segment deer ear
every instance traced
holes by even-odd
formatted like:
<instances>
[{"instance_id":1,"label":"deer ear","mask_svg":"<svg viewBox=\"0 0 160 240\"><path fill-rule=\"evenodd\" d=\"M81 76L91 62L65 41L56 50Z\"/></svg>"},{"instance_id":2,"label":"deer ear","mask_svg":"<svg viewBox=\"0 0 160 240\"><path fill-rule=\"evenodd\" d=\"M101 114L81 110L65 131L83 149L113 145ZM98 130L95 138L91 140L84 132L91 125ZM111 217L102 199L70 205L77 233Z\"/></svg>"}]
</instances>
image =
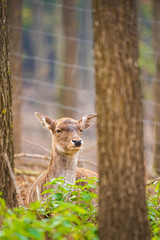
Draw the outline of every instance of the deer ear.
<instances>
[{"instance_id":1,"label":"deer ear","mask_svg":"<svg viewBox=\"0 0 160 240\"><path fill-rule=\"evenodd\" d=\"M35 115L38 119L43 127L50 130L52 129L54 124L54 120L40 113L36 112L34 113Z\"/></svg>"},{"instance_id":2,"label":"deer ear","mask_svg":"<svg viewBox=\"0 0 160 240\"><path fill-rule=\"evenodd\" d=\"M95 113L91 113L93 114L89 114L82 117L79 121L80 124L83 129L86 129L93 125L96 120L97 114Z\"/></svg>"}]
</instances>

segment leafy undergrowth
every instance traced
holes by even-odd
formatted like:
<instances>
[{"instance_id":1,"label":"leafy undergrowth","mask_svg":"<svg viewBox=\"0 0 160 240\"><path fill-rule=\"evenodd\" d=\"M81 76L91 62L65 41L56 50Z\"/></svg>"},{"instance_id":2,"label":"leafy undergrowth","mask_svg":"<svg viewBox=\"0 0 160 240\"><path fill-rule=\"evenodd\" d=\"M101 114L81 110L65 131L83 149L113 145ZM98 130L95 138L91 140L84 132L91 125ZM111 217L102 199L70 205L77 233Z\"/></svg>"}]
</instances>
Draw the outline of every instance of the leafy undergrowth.
<instances>
[{"instance_id":1,"label":"leafy undergrowth","mask_svg":"<svg viewBox=\"0 0 160 240\"><path fill-rule=\"evenodd\" d=\"M29 208L19 207L12 210L7 208L4 200L0 197L0 239L5 240L43 240L47 239L48 240L52 239L57 240L99 240L98 234L97 217L97 205L98 197L94 190L97 188L97 179L95 178L85 180L86 184L85 186L81 186L68 184L65 184L63 178L57 178L46 184L47 185L56 185L56 189L51 188L43 193L44 194L48 193L49 195L45 201L31 204ZM152 235L152 240L160 240L160 180L149 186L147 191L148 218L150 223ZM84 183L84 180L78 180L78 182Z\"/></svg>"},{"instance_id":2,"label":"leafy undergrowth","mask_svg":"<svg viewBox=\"0 0 160 240\"><path fill-rule=\"evenodd\" d=\"M84 240L82 239L91 240L98 240L97 221L97 213L96 209L97 201L97 195L94 190L97 186L97 179L95 178L86 180L84 181L88 183L84 186L80 186L68 184L65 184L63 178L53 179L50 183L47 183L47 185L56 185L56 189L51 188L43 193L49 193L49 197L43 202L38 202L31 204L29 208L18 207L12 210L7 208L3 199L0 197L0 224L1 228L0 233L0 239L3 240L39 240L46 239L63 240L67 239ZM82 182L85 180L78 180L77 182Z\"/></svg>"},{"instance_id":3,"label":"leafy undergrowth","mask_svg":"<svg viewBox=\"0 0 160 240\"><path fill-rule=\"evenodd\" d=\"M160 181L156 181L156 182L148 187L147 192L147 196L148 214L148 218L151 226L152 240L160 240Z\"/></svg>"}]
</instances>

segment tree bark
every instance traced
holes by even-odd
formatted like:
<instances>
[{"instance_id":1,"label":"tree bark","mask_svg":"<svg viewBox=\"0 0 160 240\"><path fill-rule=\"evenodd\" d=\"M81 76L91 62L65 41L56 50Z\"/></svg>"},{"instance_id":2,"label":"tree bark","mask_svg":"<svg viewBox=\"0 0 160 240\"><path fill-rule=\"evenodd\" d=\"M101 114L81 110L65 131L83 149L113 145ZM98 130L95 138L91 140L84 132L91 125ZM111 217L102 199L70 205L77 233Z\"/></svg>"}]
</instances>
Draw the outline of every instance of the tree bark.
<instances>
[{"instance_id":1,"label":"tree bark","mask_svg":"<svg viewBox=\"0 0 160 240\"><path fill-rule=\"evenodd\" d=\"M156 56L155 62L156 60L156 69L155 76L156 80L154 83L154 98L155 102L160 103L160 55L156 53L155 58ZM155 23L153 29L154 50L156 52L160 52L160 25ZM155 146L154 151L155 149L154 155L155 153L154 160L154 166L157 173L160 174L160 158L155 156L160 156L160 147L159 143L155 143ZM160 22L160 1L158 0L154 0L153 3L153 11L154 21L156 22ZM158 106L155 110L155 120L156 122L160 122L160 109ZM160 139L159 128L158 126L155 132L155 142L160 142Z\"/></svg>"},{"instance_id":2,"label":"tree bark","mask_svg":"<svg viewBox=\"0 0 160 240\"><path fill-rule=\"evenodd\" d=\"M75 6L75 0L71 0L66 4L66 2L63 3L62 14L63 31L63 35L67 38L76 38L77 36L77 24L76 19L75 10L70 10L67 8L65 8L66 5L71 7ZM76 40L66 39L63 44L63 61L68 64L75 64L76 66L77 48L77 42ZM77 69L73 67L64 67L63 72L63 79L62 81L65 87L72 87L76 88L77 84ZM72 107L77 107L77 93L66 90L65 89L63 93L61 93L62 103L67 107L74 106ZM76 117L76 113L71 110L64 110L64 115L77 118Z\"/></svg>"},{"instance_id":3,"label":"tree bark","mask_svg":"<svg viewBox=\"0 0 160 240\"><path fill-rule=\"evenodd\" d=\"M8 207L13 207L17 205L16 192L10 170L9 169L7 161L9 160L12 169L14 168L14 164L13 141L13 133L12 110L12 102L11 81L9 61L9 44L8 35L7 12L7 7L6 0L0 2L0 190L2 193Z\"/></svg>"},{"instance_id":4,"label":"tree bark","mask_svg":"<svg viewBox=\"0 0 160 240\"><path fill-rule=\"evenodd\" d=\"M12 72L11 79L13 87L13 92L14 96L13 101L13 110L14 116L13 114L13 119L14 131L13 129L14 149L15 153L17 153L21 152L21 136L22 138L21 131L21 99L20 99L15 96L21 96L22 88L21 72L22 68L22 59L18 56L15 55L15 53L21 54L21 43L22 31L20 28L22 25L22 0L8 0L8 21L10 26L9 29L9 40L10 44L11 56L10 63L11 61L11 74ZM16 81L15 77L20 79Z\"/></svg>"},{"instance_id":5,"label":"tree bark","mask_svg":"<svg viewBox=\"0 0 160 240\"><path fill-rule=\"evenodd\" d=\"M96 102L98 117L98 122L97 126L98 134L98 148L100 185L99 214L99 232L101 240L123 240L145 240L150 239L146 208L145 185L145 172L143 154L142 112L140 93L140 89L138 65L138 43L137 28L136 1L130 0L111 1L109 0L93 0L94 26L94 42L95 64L96 92Z\"/></svg>"}]
</instances>

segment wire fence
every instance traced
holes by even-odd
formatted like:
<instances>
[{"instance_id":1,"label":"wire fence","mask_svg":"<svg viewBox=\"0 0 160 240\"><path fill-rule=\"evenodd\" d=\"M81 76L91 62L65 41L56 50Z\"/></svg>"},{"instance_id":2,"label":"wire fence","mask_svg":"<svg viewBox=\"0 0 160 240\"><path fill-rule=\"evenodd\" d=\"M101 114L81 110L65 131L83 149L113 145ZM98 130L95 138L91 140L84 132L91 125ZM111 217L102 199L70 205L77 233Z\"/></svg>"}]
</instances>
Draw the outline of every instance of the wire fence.
<instances>
[{"instance_id":1,"label":"wire fence","mask_svg":"<svg viewBox=\"0 0 160 240\"><path fill-rule=\"evenodd\" d=\"M22 91L20 95L14 95L14 99L19 99L22 103L22 138L30 140L32 142L36 142L49 148L51 139L47 137L34 118L33 111L39 111L49 116L60 117L69 114L77 119L84 114L95 111L95 100L93 58L92 14L91 0L82 0L69 5L65 4L65 1L55 1L23 0L23 15L22 26L15 26L10 23L10 28L16 31L22 31L23 38L22 47L22 52L10 52L14 57L21 58L23 62L22 76L14 75L12 76L15 81L22 82ZM160 145L160 141L156 140L154 134L154 128L157 127L157 132L160 125L160 119L155 119L155 113L160 107L160 102L155 101L154 96L154 83L160 83L160 78L156 77L155 73L157 58L160 54L160 52L153 47L153 29L155 24L159 26L160 22L153 19L152 14L144 15L145 4L150 4L153 9L152 1L140 1L143 6L143 10L139 5L139 11L138 24L139 22L141 72L140 77L142 84L142 101L144 116L143 115L144 135L145 156L150 172L152 167L154 157L160 159L160 155L157 155L154 151L154 145ZM95 128L93 128L83 137L92 145L96 143L96 139ZM96 146L89 153L86 157L91 161L96 160ZM32 151L27 143L22 143L22 151ZM65 15L69 14L72 20L71 22L65 21ZM141 49L141 45L145 45L145 49ZM68 30L72 27L73 31ZM149 65L151 61L151 70ZM70 102L68 100L72 96Z\"/></svg>"}]
</instances>

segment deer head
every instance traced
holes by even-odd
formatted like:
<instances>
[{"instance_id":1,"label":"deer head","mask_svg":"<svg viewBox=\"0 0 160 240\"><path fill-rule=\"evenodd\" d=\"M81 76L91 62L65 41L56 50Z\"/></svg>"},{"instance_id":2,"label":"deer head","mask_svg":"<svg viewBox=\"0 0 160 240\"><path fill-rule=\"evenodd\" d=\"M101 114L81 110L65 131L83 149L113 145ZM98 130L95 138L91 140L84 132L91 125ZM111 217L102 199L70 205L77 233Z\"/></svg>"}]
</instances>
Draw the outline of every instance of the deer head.
<instances>
[{"instance_id":1,"label":"deer head","mask_svg":"<svg viewBox=\"0 0 160 240\"><path fill-rule=\"evenodd\" d=\"M78 121L71 118L62 118L58 120L53 119L46 116L40 113L34 113L44 128L49 129L52 135L52 149L53 149L57 152L63 153L65 154L74 155L77 151L78 153L80 149L83 145L83 142L81 138L81 134L83 130L88 128L93 125L93 124L96 120L97 113L89 114L84 116L79 120Z\"/></svg>"}]
</instances>

